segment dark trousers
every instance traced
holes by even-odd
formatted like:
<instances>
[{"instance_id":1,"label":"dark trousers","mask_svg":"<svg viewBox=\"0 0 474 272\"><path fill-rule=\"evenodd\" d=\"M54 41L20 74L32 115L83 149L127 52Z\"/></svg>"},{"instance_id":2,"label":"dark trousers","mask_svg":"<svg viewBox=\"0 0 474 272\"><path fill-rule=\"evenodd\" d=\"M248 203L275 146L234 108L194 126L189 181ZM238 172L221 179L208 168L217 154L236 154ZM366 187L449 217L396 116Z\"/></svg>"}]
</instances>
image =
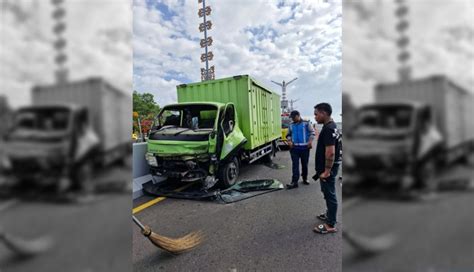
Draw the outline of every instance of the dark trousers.
<instances>
[{"instance_id":1,"label":"dark trousers","mask_svg":"<svg viewBox=\"0 0 474 272\"><path fill-rule=\"evenodd\" d=\"M292 182L293 184L297 184L299 179L300 174L299 163L301 160L302 171L301 175L303 179L303 180L307 180L308 172L308 164L310 152L310 150L306 148L302 149L292 148L290 151L292 162Z\"/></svg>"},{"instance_id":2,"label":"dark trousers","mask_svg":"<svg viewBox=\"0 0 474 272\"><path fill-rule=\"evenodd\" d=\"M320 179L321 190L324 196L327 208L326 214L328 219L327 222L330 225L334 226L337 222L336 218L337 214L338 204L336 192L336 178L338 173L339 167L339 163L335 163L331 169L330 176L323 181ZM318 173L319 176L322 173Z\"/></svg>"}]
</instances>

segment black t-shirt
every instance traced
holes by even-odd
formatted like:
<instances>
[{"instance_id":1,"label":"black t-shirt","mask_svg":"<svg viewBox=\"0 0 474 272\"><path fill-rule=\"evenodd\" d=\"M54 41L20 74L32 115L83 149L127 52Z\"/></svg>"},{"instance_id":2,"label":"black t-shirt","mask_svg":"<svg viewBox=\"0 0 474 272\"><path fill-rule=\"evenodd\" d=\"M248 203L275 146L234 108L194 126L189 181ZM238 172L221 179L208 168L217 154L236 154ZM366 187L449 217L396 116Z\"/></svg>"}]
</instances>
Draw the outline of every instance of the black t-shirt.
<instances>
[{"instance_id":1,"label":"black t-shirt","mask_svg":"<svg viewBox=\"0 0 474 272\"><path fill-rule=\"evenodd\" d=\"M324 172L325 168L325 150L326 146L335 145L335 162L339 162L341 158L341 135L337 128L335 121L331 121L324 125L319 134L316 150L316 163L315 161L316 167L316 172L320 173Z\"/></svg>"}]
</instances>

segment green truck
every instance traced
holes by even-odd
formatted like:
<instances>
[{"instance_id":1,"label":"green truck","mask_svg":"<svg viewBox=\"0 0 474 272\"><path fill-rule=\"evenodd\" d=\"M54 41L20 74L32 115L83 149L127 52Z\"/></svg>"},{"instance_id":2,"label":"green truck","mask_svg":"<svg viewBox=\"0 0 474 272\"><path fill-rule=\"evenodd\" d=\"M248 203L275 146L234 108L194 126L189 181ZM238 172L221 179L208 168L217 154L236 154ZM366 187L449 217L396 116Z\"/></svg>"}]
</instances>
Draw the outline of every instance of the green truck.
<instances>
[{"instance_id":1,"label":"green truck","mask_svg":"<svg viewBox=\"0 0 474 272\"><path fill-rule=\"evenodd\" d=\"M156 124L149 136L146 158L150 167L152 176L161 176L169 179L186 182L202 181L204 189L212 188L219 181L223 187L232 186L236 182L242 162L252 163L260 159L269 160L276 154L276 142L281 136L280 99L279 95L266 88L247 75L241 75L217 80L178 85L177 92L178 103L164 106L157 117Z\"/></svg>"}]
</instances>

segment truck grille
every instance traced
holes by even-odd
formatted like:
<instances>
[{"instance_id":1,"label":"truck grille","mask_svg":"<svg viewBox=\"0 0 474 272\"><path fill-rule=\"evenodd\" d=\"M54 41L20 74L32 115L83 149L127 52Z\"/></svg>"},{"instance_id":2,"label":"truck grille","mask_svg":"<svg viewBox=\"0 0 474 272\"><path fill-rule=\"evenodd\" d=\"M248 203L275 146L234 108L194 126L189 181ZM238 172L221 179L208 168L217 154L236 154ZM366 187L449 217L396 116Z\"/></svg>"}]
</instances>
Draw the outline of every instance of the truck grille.
<instances>
[{"instance_id":1,"label":"truck grille","mask_svg":"<svg viewBox=\"0 0 474 272\"><path fill-rule=\"evenodd\" d=\"M360 157L355 157L355 162L357 170L358 169L370 170L375 171L381 169L386 168L386 164L377 156L358 156Z\"/></svg>"},{"instance_id":2,"label":"truck grille","mask_svg":"<svg viewBox=\"0 0 474 272\"><path fill-rule=\"evenodd\" d=\"M12 168L16 175L25 176L33 175L43 171L44 173L50 175L54 173L49 171L52 171L61 169L61 165L56 163L56 164L49 160L45 158L40 159L34 158L16 158L11 160L12 164Z\"/></svg>"},{"instance_id":3,"label":"truck grille","mask_svg":"<svg viewBox=\"0 0 474 272\"><path fill-rule=\"evenodd\" d=\"M12 167L16 173L22 174L23 175L32 174L41 170L41 166L38 162L37 160L28 158L29 159L12 159Z\"/></svg>"}]
</instances>

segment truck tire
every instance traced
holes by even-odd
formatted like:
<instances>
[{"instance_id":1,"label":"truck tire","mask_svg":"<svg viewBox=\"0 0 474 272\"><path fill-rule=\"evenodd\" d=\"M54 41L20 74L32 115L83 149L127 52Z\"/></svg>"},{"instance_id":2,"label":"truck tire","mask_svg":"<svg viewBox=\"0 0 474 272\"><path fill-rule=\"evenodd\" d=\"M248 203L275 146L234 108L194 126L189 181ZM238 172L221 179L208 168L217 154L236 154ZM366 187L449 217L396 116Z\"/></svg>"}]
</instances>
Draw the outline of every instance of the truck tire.
<instances>
[{"instance_id":1,"label":"truck tire","mask_svg":"<svg viewBox=\"0 0 474 272\"><path fill-rule=\"evenodd\" d=\"M86 162L79 165L77 170L76 170L74 179L75 183L75 187L81 192L87 194L93 193L95 189L95 186L93 178L93 173L94 169L93 164L89 162Z\"/></svg>"},{"instance_id":2,"label":"truck tire","mask_svg":"<svg viewBox=\"0 0 474 272\"><path fill-rule=\"evenodd\" d=\"M434 192L438 189L438 185L436 171L436 164L435 160L428 160L421 165L417 174L418 184L421 190L430 193Z\"/></svg>"},{"instance_id":3,"label":"truck tire","mask_svg":"<svg viewBox=\"0 0 474 272\"><path fill-rule=\"evenodd\" d=\"M240 165L238 159L234 157L228 161L223 165L220 168L218 172L218 177L221 182L222 186L226 188L233 186L236 182L239 174L240 169Z\"/></svg>"},{"instance_id":4,"label":"truck tire","mask_svg":"<svg viewBox=\"0 0 474 272\"><path fill-rule=\"evenodd\" d=\"M276 152L276 148L275 147L273 142L271 146L272 148L271 152L267 154L263 157L262 156L262 161L265 163L272 163L273 157L274 157Z\"/></svg>"}]
</instances>

